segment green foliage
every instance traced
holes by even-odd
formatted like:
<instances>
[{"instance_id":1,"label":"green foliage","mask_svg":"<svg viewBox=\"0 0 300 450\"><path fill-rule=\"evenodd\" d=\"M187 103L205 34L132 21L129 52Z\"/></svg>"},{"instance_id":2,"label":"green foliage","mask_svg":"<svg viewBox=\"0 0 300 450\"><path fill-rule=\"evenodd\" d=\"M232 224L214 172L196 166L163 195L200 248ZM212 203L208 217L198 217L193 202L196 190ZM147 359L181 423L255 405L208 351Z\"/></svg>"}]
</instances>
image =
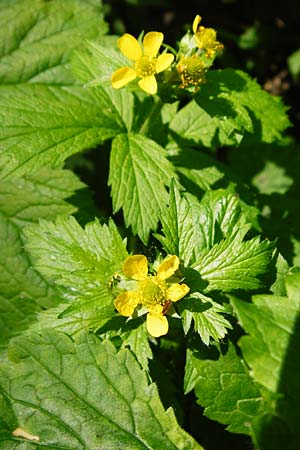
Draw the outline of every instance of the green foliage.
<instances>
[{"instance_id":1,"label":"green foliage","mask_svg":"<svg viewBox=\"0 0 300 450\"><path fill-rule=\"evenodd\" d=\"M114 139L112 147L110 166L110 174L109 183L112 187L112 198L115 211L123 207L125 222L127 226L131 225L133 230L134 234L139 234L140 238L146 243L148 240L150 230L155 230L157 225L159 215L164 210L167 200L167 193L165 186L174 174L172 166L166 157L166 153L163 148L158 145L153 141L141 135L120 135Z\"/></svg>"},{"instance_id":2,"label":"green foliage","mask_svg":"<svg viewBox=\"0 0 300 450\"><path fill-rule=\"evenodd\" d=\"M168 211L161 218L164 236L157 236L168 252L176 254L183 260L186 265L190 265L195 271L199 272L201 278L204 282L205 291L220 290L227 292L237 289L256 289L264 285L258 276L265 273L272 259L274 245L266 240L261 242L258 236L249 240L243 240L249 228L243 215L237 197L225 191L209 191L199 204L193 198L188 196L181 198L179 191L175 188L171 191Z\"/></svg>"},{"instance_id":3,"label":"green foliage","mask_svg":"<svg viewBox=\"0 0 300 450\"><path fill-rule=\"evenodd\" d=\"M190 31L179 41L178 49L165 48L176 56L167 69L156 73L155 56L148 58L154 35L142 59L133 53L128 41L109 34L103 11L110 15L110 26L116 26L114 6L91 0L44 1L40 0L0 0L0 138L1 142L0 169L0 449L154 449L203 449L222 448L223 442L210 443L204 416L227 427L224 435L228 440L231 433L247 436L246 445L224 443L229 448L258 448L262 450L299 450L299 309L300 273L293 264L300 266L299 195L299 147L283 133L291 125L281 98L270 95L233 61L234 68L212 69L212 64L223 48L213 31L204 26ZM254 23L236 41L238 48L252 52L261 47L261 25ZM139 80L152 84L155 76L158 91L149 96ZM297 51L288 60L292 77L297 78ZM185 399L182 384L186 394L193 390L201 409L194 405L192 395ZM167 255L179 256L164 261L161 272L157 269ZM199 442L182 429L177 419ZM227 48L221 66L229 59ZM137 39L143 45L144 34Z\"/></svg>"},{"instance_id":4,"label":"green foliage","mask_svg":"<svg viewBox=\"0 0 300 450\"><path fill-rule=\"evenodd\" d=\"M76 211L75 207L66 201L78 189L84 187L74 174L66 170L52 170L46 167L38 172L14 180L0 181L0 226L1 230L0 249L0 262L1 266L0 279L1 294L0 309L1 313L0 317L1 329L0 348L5 347L10 337L27 328L35 319L37 314L43 308L57 305L60 300L58 294L50 280L46 280L43 276L32 267L30 258L24 248L24 241L23 230L26 225L34 223L43 217L54 219L57 214L70 214Z\"/></svg>"},{"instance_id":5,"label":"green foliage","mask_svg":"<svg viewBox=\"0 0 300 450\"><path fill-rule=\"evenodd\" d=\"M264 142L269 143L281 139L281 134L290 124L285 114L286 109L278 99L273 98L265 92L261 90L260 86L245 73L231 69L211 71L207 74L207 82L196 96L188 105L181 109L170 124L171 131L180 139L209 148L216 148L223 145L238 145L244 140L251 143Z\"/></svg>"},{"instance_id":6,"label":"green foliage","mask_svg":"<svg viewBox=\"0 0 300 450\"><path fill-rule=\"evenodd\" d=\"M15 341L10 350L10 355L14 362L9 366L1 368L1 391L12 404L13 411L20 427L39 437L39 442L26 443L24 439L16 438L9 433L1 434L2 445L7 449L18 448L38 448L42 445L51 448L101 449L116 448L121 445L125 449L135 449L157 448L162 445L164 449L174 449L190 450L203 448L178 426L172 410L164 411L155 384L148 385L146 374L141 370L130 352L124 349L117 353L112 344L106 341L102 343L92 335L82 334L75 342L65 335L52 331L42 335L30 334ZM49 401L40 400L46 395ZM2 413L6 421L5 412Z\"/></svg>"},{"instance_id":7,"label":"green foliage","mask_svg":"<svg viewBox=\"0 0 300 450\"><path fill-rule=\"evenodd\" d=\"M185 334L190 330L192 319L194 322L194 329L200 336L204 344L209 345L211 338L217 341L225 337L227 333L227 329L231 329L232 327L229 321L221 314L226 312L225 308L208 297L196 292L181 301L179 307L183 321L183 327Z\"/></svg>"},{"instance_id":8,"label":"green foliage","mask_svg":"<svg viewBox=\"0 0 300 450\"><path fill-rule=\"evenodd\" d=\"M67 0L62 3L58 0L48 3L37 0L20 0L6 3L2 0L3 8L1 12L0 27L0 39L4 44L0 51L0 84L9 85L28 82L46 85L66 85L73 84L74 80L68 67L68 61L73 49L81 46L83 36L88 39L96 38L100 31L104 34L107 30L107 26L103 19L101 9L98 2L93 5L87 5L85 1L79 0Z\"/></svg>"},{"instance_id":9,"label":"green foliage","mask_svg":"<svg viewBox=\"0 0 300 450\"><path fill-rule=\"evenodd\" d=\"M272 392L277 394L276 414L286 423L291 432L291 439L297 441L299 420L300 416L298 407L300 396L300 391L297 373L299 369L299 314L300 306L299 302L300 276L298 272L286 275L286 285L287 297L271 295L258 295L253 298L253 304L249 304L233 297L232 304L242 326L249 335L242 337L241 342L241 347L245 360L250 367L254 379Z\"/></svg>"},{"instance_id":10,"label":"green foliage","mask_svg":"<svg viewBox=\"0 0 300 450\"><path fill-rule=\"evenodd\" d=\"M271 411L272 406L270 400L266 398L263 391L254 383L244 362L238 357L233 345L231 343L227 349L222 346L219 352L215 346L209 349L188 349L185 373L185 391L188 392L194 389L199 403L205 408L204 412L206 416L227 425L228 430L235 433L253 434L253 423Z\"/></svg>"},{"instance_id":11,"label":"green foliage","mask_svg":"<svg viewBox=\"0 0 300 450\"><path fill-rule=\"evenodd\" d=\"M97 221L87 224L84 231L72 216L68 218L62 216L57 218L56 223L41 221L39 227L26 228L25 234L29 242L27 247L36 261L35 265L44 276L55 281L59 285L63 286L63 293L67 299L72 300L72 304L62 315L80 310L81 308L92 309L97 317L97 325L101 326L102 322L109 319L113 313L112 298L108 288L110 279L121 269L122 263L127 255L125 246L113 222L102 226Z\"/></svg>"}]
</instances>

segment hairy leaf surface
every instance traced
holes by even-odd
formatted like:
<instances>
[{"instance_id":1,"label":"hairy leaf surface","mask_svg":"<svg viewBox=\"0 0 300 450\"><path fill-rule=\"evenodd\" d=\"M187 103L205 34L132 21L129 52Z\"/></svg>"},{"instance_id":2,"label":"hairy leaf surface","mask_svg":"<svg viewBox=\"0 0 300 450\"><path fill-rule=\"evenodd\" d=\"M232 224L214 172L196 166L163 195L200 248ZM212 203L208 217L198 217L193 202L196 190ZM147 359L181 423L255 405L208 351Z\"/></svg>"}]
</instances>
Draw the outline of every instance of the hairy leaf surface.
<instances>
[{"instance_id":1,"label":"hairy leaf surface","mask_svg":"<svg viewBox=\"0 0 300 450\"><path fill-rule=\"evenodd\" d=\"M233 298L232 303L241 324L248 334L241 338L241 346L244 358L251 369L251 373L254 379L273 392L278 393L278 398L276 408L277 415L283 418L295 435L299 437L299 422L300 418L299 409L300 392L298 375L300 364L300 346L299 342L300 332L299 320L300 310L300 273L287 274L286 281L287 297L272 295L258 295L253 297L253 303L249 303Z\"/></svg>"},{"instance_id":2,"label":"hairy leaf surface","mask_svg":"<svg viewBox=\"0 0 300 450\"><path fill-rule=\"evenodd\" d=\"M207 83L203 85L194 100L180 110L171 123L170 128L174 135L182 139L210 148L216 148L223 145L239 145L243 138L248 142L263 142L270 143L281 139L281 134L290 124L284 107L279 98L275 98L261 89L261 87L244 72L232 69L211 71L207 72Z\"/></svg>"},{"instance_id":3,"label":"hairy leaf surface","mask_svg":"<svg viewBox=\"0 0 300 450\"><path fill-rule=\"evenodd\" d=\"M168 161L166 151L155 142L144 136L131 134L127 135L123 134L118 136L114 139L111 154L109 184L111 185L114 210L117 211L123 207L125 222L127 226L131 226L134 233L139 235L143 242L147 242L150 230L155 230L157 226L159 216L165 209L167 201L167 195L166 186L168 186L174 173L172 164Z\"/></svg>"},{"instance_id":4,"label":"hairy leaf surface","mask_svg":"<svg viewBox=\"0 0 300 450\"><path fill-rule=\"evenodd\" d=\"M0 40L3 44L0 50L0 84L15 84L27 82L55 85L66 85L73 84L74 80L69 68L68 63L71 52L76 48L80 48L82 44L82 39L94 38L107 31L107 26L103 19L100 1L92 5L85 1L71 0L46 2L38 0L20 0L15 2L10 1L1 11L0 26Z\"/></svg>"},{"instance_id":5,"label":"hairy leaf surface","mask_svg":"<svg viewBox=\"0 0 300 450\"><path fill-rule=\"evenodd\" d=\"M33 268L30 257L24 248L23 231L26 226L35 223L41 217L54 219L57 214L75 212L76 208L65 200L77 190L84 186L73 173L66 170L59 170L53 171L48 168L44 168L37 173L8 181L0 180L0 263L1 267L0 278L0 289L2 295L0 301L0 316L1 326L0 347L4 348L10 338L25 329L36 319L36 315L43 308L57 305L60 300L58 294L55 290L51 280L47 280Z\"/></svg>"},{"instance_id":6,"label":"hairy leaf surface","mask_svg":"<svg viewBox=\"0 0 300 450\"><path fill-rule=\"evenodd\" d=\"M228 349L221 353L217 352L216 348L211 348L204 351L197 351L188 349L185 376L185 389L186 393L194 389L200 405L204 407L204 414L211 419L215 420L227 425L227 430L236 433L252 434L253 421L257 420L259 416L262 416L270 411L271 407L265 399L258 387L253 381L244 363L237 355L233 345L230 343Z\"/></svg>"},{"instance_id":7,"label":"hairy leaf surface","mask_svg":"<svg viewBox=\"0 0 300 450\"><path fill-rule=\"evenodd\" d=\"M42 335L32 334L18 338L10 348L10 355L14 362L1 370L0 386L2 391L10 401L19 426L39 438L38 442L17 438L8 433L2 434L1 439L3 449L36 449L42 446L49 448L104 450L120 448L129 450L136 449L163 448L167 450L189 450L202 448L177 423L172 409L165 411L160 401L155 384L148 385L146 374L142 371L129 350L125 349L118 353L109 341L102 342L94 335L82 334L75 344L66 334L51 331ZM0 413L5 418L5 410Z\"/></svg>"}]
</instances>

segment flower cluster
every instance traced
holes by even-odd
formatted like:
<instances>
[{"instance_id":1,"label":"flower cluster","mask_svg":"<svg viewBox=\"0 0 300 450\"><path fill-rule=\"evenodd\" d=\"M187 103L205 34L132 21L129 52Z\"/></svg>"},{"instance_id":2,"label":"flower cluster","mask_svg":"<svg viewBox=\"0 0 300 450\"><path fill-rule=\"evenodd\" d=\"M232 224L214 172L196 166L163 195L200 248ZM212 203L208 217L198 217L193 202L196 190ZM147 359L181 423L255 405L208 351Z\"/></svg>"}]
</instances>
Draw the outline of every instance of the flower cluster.
<instances>
[{"instance_id":1,"label":"flower cluster","mask_svg":"<svg viewBox=\"0 0 300 450\"><path fill-rule=\"evenodd\" d=\"M203 26L200 26L201 18L198 14L194 20L193 25L194 39L198 48L205 53L205 56L211 60L217 53L222 51L224 47L216 38L216 31L212 28L207 28Z\"/></svg>"},{"instance_id":2,"label":"flower cluster","mask_svg":"<svg viewBox=\"0 0 300 450\"><path fill-rule=\"evenodd\" d=\"M123 264L122 271L128 281L122 285L126 288L117 297L114 303L115 307L120 314L124 316L129 317L133 315L136 309L140 308L144 308L147 313L146 323L149 334L155 337L159 337L168 333L168 322L165 315L173 302L176 302L185 296L189 291L189 287L185 284L180 284L178 278L173 276L179 267L179 258L174 255L168 256L158 267L155 275L148 274L148 262L146 256L139 254L127 257Z\"/></svg>"},{"instance_id":3,"label":"flower cluster","mask_svg":"<svg viewBox=\"0 0 300 450\"><path fill-rule=\"evenodd\" d=\"M197 91L199 85L205 82L205 75L212 63L214 58L223 50L223 45L217 39L216 31L212 28L207 28L201 25L201 17L196 15L192 28L194 33L191 37L190 31L181 39L177 53L176 64L172 65L175 56L171 53L165 52L159 55L158 54L164 38L163 33L153 31L146 33L141 45L136 38L126 32L118 41L118 46L120 50L130 61L132 65L122 67L116 70L111 77L112 86L116 89L122 88L133 80L138 79L138 84L141 89L149 94L156 94L158 89L156 75L168 69L171 69L171 76L167 77L170 83L179 84L181 88L192 88Z\"/></svg>"}]
</instances>

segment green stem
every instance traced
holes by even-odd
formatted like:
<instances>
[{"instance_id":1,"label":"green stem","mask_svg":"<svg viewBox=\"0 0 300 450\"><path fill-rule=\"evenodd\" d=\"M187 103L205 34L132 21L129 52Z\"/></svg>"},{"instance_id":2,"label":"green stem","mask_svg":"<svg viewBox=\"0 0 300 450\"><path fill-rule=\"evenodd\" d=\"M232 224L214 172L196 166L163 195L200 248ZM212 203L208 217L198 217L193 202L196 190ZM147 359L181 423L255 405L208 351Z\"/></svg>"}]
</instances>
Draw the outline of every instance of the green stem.
<instances>
[{"instance_id":1,"label":"green stem","mask_svg":"<svg viewBox=\"0 0 300 450\"><path fill-rule=\"evenodd\" d=\"M163 105L163 103L161 99L160 99L155 103L153 104L152 109L151 109L149 114L142 125L140 129L140 134L147 135L147 134L149 130L149 126L152 120L160 111Z\"/></svg>"}]
</instances>

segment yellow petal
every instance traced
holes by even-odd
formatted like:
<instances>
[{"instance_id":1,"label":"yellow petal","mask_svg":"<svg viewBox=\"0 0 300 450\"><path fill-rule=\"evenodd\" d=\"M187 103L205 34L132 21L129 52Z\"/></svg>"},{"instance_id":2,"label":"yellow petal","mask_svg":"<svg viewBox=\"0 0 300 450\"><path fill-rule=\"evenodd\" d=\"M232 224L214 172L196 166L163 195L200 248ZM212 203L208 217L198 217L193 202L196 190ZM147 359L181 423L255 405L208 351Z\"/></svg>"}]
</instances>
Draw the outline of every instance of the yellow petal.
<instances>
[{"instance_id":1,"label":"yellow petal","mask_svg":"<svg viewBox=\"0 0 300 450\"><path fill-rule=\"evenodd\" d=\"M154 337L159 337L168 333L168 321L166 317L162 315L160 316L152 315L148 312L146 322L147 329L150 335Z\"/></svg>"},{"instance_id":2,"label":"yellow petal","mask_svg":"<svg viewBox=\"0 0 300 450\"><path fill-rule=\"evenodd\" d=\"M157 276L160 280L164 280L171 277L176 271L178 269L179 265L179 258L175 255L171 255L173 256L168 256L159 266L157 272Z\"/></svg>"},{"instance_id":3,"label":"yellow petal","mask_svg":"<svg viewBox=\"0 0 300 450\"><path fill-rule=\"evenodd\" d=\"M168 288L166 294L167 298L173 302L176 302L185 296L190 290L190 288L185 284L174 283Z\"/></svg>"},{"instance_id":4,"label":"yellow petal","mask_svg":"<svg viewBox=\"0 0 300 450\"><path fill-rule=\"evenodd\" d=\"M111 80L113 88L117 89L121 88L136 78L136 71L128 67L123 67L112 73Z\"/></svg>"},{"instance_id":5,"label":"yellow petal","mask_svg":"<svg viewBox=\"0 0 300 450\"><path fill-rule=\"evenodd\" d=\"M138 254L130 256L124 261L122 270L124 274L129 278L136 280L141 281L147 278L148 272L148 263L147 259L144 255Z\"/></svg>"},{"instance_id":6,"label":"yellow petal","mask_svg":"<svg viewBox=\"0 0 300 450\"><path fill-rule=\"evenodd\" d=\"M164 37L163 33L159 32L148 32L145 36L143 40L143 42L144 54L149 56L154 58L157 54L162 44Z\"/></svg>"},{"instance_id":7,"label":"yellow petal","mask_svg":"<svg viewBox=\"0 0 300 450\"><path fill-rule=\"evenodd\" d=\"M149 305L148 303L147 307L150 315L157 316L162 316L163 314L164 306L160 304Z\"/></svg>"},{"instance_id":8,"label":"yellow petal","mask_svg":"<svg viewBox=\"0 0 300 450\"><path fill-rule=\"evenodd\" d=\"M141 58L142 56L142 51L141 47L139 43L134 36L131 35L127 33L126 33L118 39L118 46L122 53L129 59L133 61L135 61Z\"/></svg>"},{"instance_id":9,"label":"yellow petal","mask_svg":"<svg viewBox=\"0 0 300 450\"><path fill-rule=\"evenodd\" d=\"M165 54L161 54L157 59L156 64L156 72L158 73L163 71L167 69L172 63L174 59L174 55L170 53L163 53Z\"/></svg>"},{"instance_id":10,"label":"yellow petal","mask_svg":"<svg viewBox=\"0 0 300 450\"><path fill-rule=\"evenodd\" d=\"M193 31L196 35L196 33L198 29L198 27L201 21L201 17L200 15L196 15L196 16L193 22Z\"/></svg>"},{"instance_id":11,"label":"yellow petal","mask_svg":"<svg viewBox=\"0 0 300 450\"><path fill-rule=\"evenodd\" d=\"M157 90L157 83L154 75L150 75L152 76L142 78L138 83L141 89L148 93L149 94L153 95L156 94Z\"/></svg>"},{"instance_id":12,"label":"yellow petal","mask_svg":"<svg viewBox=\"0 0 300 450\"><path fill-rule=\"evenodd\" d=\"M126 291L118 296L114 301L114 305L118 312L122 315L128 317L132 315L136 306L138 305L139 301L139 295L137 292L133 291Z\"/></svg>"}]
</instances>

